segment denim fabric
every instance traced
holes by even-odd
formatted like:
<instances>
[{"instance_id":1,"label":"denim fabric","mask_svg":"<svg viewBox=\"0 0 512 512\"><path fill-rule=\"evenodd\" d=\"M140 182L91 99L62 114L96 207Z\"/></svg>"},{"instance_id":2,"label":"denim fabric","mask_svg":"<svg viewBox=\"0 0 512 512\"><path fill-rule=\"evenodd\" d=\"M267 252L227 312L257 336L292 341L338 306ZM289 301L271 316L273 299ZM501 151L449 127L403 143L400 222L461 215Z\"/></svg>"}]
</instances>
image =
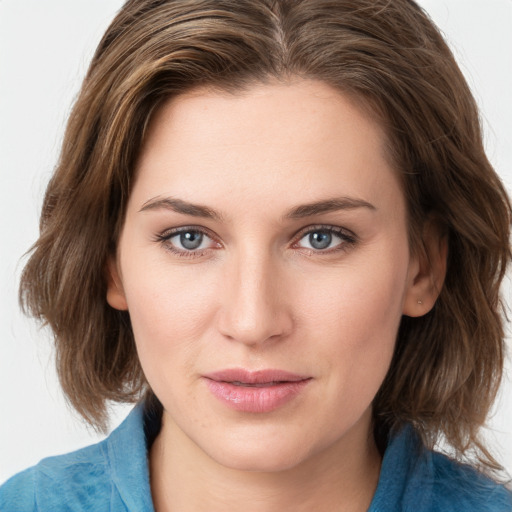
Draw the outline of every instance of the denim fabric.
<instances>
[{"instance_id":1,"label":"denim fabric","mask_svg":"<svg viewBox=\"0 0 512 512\"><path fill-rule=\"evenodd\" d=\"M154 512L150 491L144 409L143 405L137 405L122 424L104 441L69 454L45 459L37 465L14 476L0 487L0 512L81 512ZM411 427L407 427L391 439L384 456L378 487L368 512L512 512L512 495L502 486L496 484L467 466L460 465L442 455L425 449Z\"/></svg>"},{"instance_id":2,"label":"denim fabric","mask_svg":"<svg viewBox=\"0 0 512 512\"><path fill-rule=\"evenodd\" d=\"M150 491L146 441L144 432L143 417L144 408L141 404L134 408L121 425L106 439L99 443L68 454L44 459L37 465L22 472L7 481L0 489L0 512L86 512L154 512Z\"/></svg>"}]
</instances>

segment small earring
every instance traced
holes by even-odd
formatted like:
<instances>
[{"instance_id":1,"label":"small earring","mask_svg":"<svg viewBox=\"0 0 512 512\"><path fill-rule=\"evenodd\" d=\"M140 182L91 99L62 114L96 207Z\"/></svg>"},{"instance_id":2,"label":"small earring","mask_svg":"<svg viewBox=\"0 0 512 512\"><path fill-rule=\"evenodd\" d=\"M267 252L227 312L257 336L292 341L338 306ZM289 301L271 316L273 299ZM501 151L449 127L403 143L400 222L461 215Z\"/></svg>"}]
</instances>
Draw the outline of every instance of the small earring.
<instances>
[{"instance_id":1,"label":"small earring","mask_svg":"<svg viewBox=\"0 0 512 512\"><path fill-rule=\"evenodd\" d=\"M418 300L417 302L420 306L421 304L422 306L423 302L422 300Z\"/></svg>"}]
</instances>

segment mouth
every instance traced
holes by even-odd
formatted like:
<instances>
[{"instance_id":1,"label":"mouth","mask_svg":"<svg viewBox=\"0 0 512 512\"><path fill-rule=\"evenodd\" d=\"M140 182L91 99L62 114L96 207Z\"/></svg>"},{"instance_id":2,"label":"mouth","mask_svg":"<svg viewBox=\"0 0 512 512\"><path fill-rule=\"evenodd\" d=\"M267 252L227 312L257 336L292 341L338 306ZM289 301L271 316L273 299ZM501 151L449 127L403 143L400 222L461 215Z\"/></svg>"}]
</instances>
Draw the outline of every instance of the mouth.
<instances>
[{"instance_id":1,"label":"mouth","mask_svg":"<svg viewBox=\"0 0 512 512\"><path fill-rule=\"evenodd\" d=\"M276 381L257 383L251 383L236 381L232 381L231 384L235 386L252 387L258 388L274 386L282 384L288 381Z\"/></svg>"},{"instance_id":2,"label":"mouth","mask_svg":"<svg viewBox=\"0 0 512 512\"><path fill-rule=\"evenodd\" d=\"M270 412L290 402L300 395L312 379L310 376L304 376L280 370L271 369L252 372L244 369L229 369L204 375L208 389L216 398L230 408L241 412L254 413Z\"/></svg>"},{"instance_id":3,"label":"mouth","mask_svg":"<svg viewBox=\"0 0 512 512\"><path fill-rule=\"evenodd\" d=\"M312 377L295 374L284 370L272 369L268 369L255 371L251 371L239 368L227 369L205 375L204 377L217 382L227 382L236 385L252 386L267 385L267 386L291 382L297 382L309 379Z\"/></svg>"}]
</instances>

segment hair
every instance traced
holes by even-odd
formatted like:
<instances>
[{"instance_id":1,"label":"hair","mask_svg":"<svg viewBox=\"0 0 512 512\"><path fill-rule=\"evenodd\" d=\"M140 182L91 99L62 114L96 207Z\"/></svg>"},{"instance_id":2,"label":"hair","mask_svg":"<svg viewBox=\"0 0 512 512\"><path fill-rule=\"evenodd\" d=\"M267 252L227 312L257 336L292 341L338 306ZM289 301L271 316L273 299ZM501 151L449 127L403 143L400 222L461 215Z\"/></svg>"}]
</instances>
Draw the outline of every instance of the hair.
<instances>
[{"instance_id":1,"label":"hair","mask_svg":"<svg viewBox=\"0 0 512 512\"><path fill-rule=\"evenodd\" d=\"M99 44L68 122L59 162L45 194L38 237L21 278L20 301L25 310L51 327L55 340L58 375L69 401L88 422L104 429L109 401L130 402L140 399L148 389L139 363L128 313L112 309L106 302L108 257L114 255L134 177L135 163L153 113L165 100L201 86L234 93L271 80L286 82L296 78L323 81L373 111L387 131L390 156L402 181L412 250L422 251L422 233L426 221L434 219L448 240L447 277L434 308L422 318L402 318L392 365L373 403L375 436L383 440L390 431L411 422L429 448L444 438L459 458L476 451L478 464L490 470L500 468L478 436L500 385L504 360L504 333L499 288L511 256L510 242L511 206L504 188L485 155L477 107L466 82L442 36L424 11L411 0L129 0L121 9Z\"/></svg>"}]
</instances>

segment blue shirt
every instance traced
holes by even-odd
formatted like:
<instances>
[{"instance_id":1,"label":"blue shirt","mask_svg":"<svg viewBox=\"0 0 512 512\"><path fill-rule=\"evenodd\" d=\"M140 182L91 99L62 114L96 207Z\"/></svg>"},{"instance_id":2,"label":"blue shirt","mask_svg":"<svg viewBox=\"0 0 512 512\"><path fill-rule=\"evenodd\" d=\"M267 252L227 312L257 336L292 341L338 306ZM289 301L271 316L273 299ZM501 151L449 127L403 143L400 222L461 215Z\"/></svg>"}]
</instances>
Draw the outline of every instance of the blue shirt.
<instances>
[{"instance_id":1,"label":"blue shirt","mask_svg":"<svg viewBox=\"0 0 512 512\"><path fill-rule=\"evenodd\" d=\"M81 512L154 512L150 489L148 463L148 420L142 405L138 405L112 434L102 442L68 454L45 459L35 466L17 474L0 487L0 512L6 512ZM442 455L425 449L411 427L407 427L390 440L384 455L378 486L368 512L512 512L512 496L509 491L466 466L460 465Z\"/></svg>"}]
</instances>

